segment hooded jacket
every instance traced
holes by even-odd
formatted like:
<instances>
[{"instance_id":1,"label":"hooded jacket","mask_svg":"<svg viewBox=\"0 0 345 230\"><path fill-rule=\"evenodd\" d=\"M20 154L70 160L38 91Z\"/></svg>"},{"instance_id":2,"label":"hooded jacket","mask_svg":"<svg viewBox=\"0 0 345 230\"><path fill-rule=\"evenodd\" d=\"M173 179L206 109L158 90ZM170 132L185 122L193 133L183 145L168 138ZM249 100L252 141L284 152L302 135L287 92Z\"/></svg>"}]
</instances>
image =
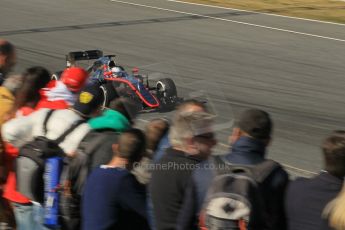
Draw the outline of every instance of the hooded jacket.
<instances>
[{"instance_id":1,"label":"hooded jacket","mask_svg":"<svg viewBox=\"0 0 345 230\"><path fill-rule=\"evenodd\" d=\"M119 112L114 110L108 109L106 110L105 110L101 116L94 118L90 119L88 122L90 126L93 130L102 130L106 129L115 131L119 132L123 132L124 131L130 127L130 124L127 118Z\"/></svg>"},{"instance_id":2,"label":"hooded jacket","mask_svg":"<svg viewBox=\"0 0 345 230\"><path fill-rule=\"evenodd\" d=\"M54 80L48 83L46 87L40 90L41 99L38 103L36 107L37 110L41 108L58 109L66 109L73 105L76 99L76 96L70 91L69 91L67 87L63 82Z\"/></svg>"}]
</instances>

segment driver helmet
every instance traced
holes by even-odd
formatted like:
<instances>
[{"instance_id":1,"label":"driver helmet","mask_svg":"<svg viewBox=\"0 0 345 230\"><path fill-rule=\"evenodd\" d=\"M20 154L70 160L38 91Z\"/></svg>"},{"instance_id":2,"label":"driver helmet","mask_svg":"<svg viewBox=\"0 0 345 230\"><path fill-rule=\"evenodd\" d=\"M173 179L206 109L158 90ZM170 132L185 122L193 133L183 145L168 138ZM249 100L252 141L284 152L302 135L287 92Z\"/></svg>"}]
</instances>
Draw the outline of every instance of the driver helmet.
<instances>
[{"instance_id":1,"label":"driver helmet","mask_svg":"<svg viewBox=\"0 0 345 230\"><path fill-rule=\"evenodd\" d=\"M119 67L113 67L112 69L111 67L111 72L115 75L119 77L122 77L122 69Z\"/></svg>"}]
</instances>

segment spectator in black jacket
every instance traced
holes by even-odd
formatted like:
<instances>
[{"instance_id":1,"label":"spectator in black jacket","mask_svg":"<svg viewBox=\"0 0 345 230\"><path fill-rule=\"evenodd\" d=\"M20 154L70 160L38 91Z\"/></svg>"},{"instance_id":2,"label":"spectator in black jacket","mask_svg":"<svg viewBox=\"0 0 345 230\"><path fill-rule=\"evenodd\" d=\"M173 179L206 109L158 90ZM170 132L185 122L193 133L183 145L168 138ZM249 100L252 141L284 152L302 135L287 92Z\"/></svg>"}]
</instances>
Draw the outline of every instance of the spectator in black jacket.
<instances>
[{"instance_id":1,"label":"spectator in black jacket","mask_svg":"<svg viewBox=\"0 0 345 230\"><path fill-rule=\"evenodd\" d=\"M335 198L342 189L343 181L345 174L345 131L336 131L324 141L322 146L324 162L324 169L316 176L312 178L299 178L290 184L287 191L286 203L287 211L288 229L293 230L323 230L334 229L329 226L327 218L322 218L322 213L325 207L331 200Z\"/></svg>"},{"instance_id":2,"label":"spectator in black jacket","mask_svg":"<svg viewBox=\"0 0 345 230\"><path fill-rule=\"evenodd\" d=\"M173 121L170 129L169 136L172 147L167 149L165 154L158 163L152 173L152 178L150 184L150 190L153 206L153 210L156 230L168 230L176 229L176 223L178 214L181 207L185 191L190 179L191 173L201 161L207 159L211 152L212 147L216 144L212 127L213 120L209 113L202 112L188 112L177 114Z\"/></svg>"},{"instance_id":3,"label":"spectator in black jacket","mask_svg":"<svg viewBox=\"0 0 345 230\"><path fill-rule=\"evenodd\" d=\"M232 144L232 148L225 158L229 163L245 165L255 165L264 162L266 158L266 148L270 142L273 125L269 114L264 111L255 109L251 109L243 112L239 120L230 137ZM198 229L198 221L200 212L205 199L208 189L211 184L214 177L214 172L206 165L212 164L208 161L204 161L198 169L194 171L184 199L184 203L179 214L177 229L191 230L192 229ZM262 184L263 192L266 210L262 210L268 218L265 221L266 229L275 230L282 230L286 229L286 225L284 209L284 195L288 180L288 174L280 167L279 167L271 173Z\"/></svg>"}]
</instances>

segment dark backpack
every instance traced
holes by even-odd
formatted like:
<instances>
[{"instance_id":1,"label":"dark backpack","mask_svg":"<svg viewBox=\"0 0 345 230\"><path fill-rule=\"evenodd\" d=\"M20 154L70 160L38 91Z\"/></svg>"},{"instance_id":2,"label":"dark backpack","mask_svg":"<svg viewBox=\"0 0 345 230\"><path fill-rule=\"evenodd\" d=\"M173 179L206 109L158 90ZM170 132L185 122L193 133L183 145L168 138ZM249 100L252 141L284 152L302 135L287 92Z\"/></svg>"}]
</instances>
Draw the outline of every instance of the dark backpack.
<instances>
[{"instance_id":1,"label":"dark backpack","mask_svg":"<svg viewBox=\"0 0 345 230\"><path fill-rule=\"evenodd\" d=\"M61 212L62 228L66 230L71 230L80 229L81 225L81 213L80 206L83 189L88 176L94 168L107 163L112 159L113 155L111 145L117 141L119 134L113 131L90 131L84 138L78 147L76 156L69 162L66 177L65 190L68 191L61 196L61 201L60 208Z\"/></svg>"},{"instance_id":2,"label":"dark backpack","mask_svg":"<svg viewBox=\"0 0 345 230\"><path fill-rule=\"evenodd\" d=\"M82 194L83 187L88 176L94 168L99 167L100 165L109 163L113 156L112 148L112 144L117 142L118 135L120 134L113 131L92 131L87 134L79 145L77 150L76 155L69 163L67 177L66 179L71 181L72 187L72 193L80 195Z\"/></svg>"},{"instance_id":3,"label":"dark backpack","mask_svg":"<svg viewBox=\"0 0 345 230\"><path fill-rule=\"evenodd\" d=\"M17 190L31 200L36 202L43 203L44 199L44 176L45 162L47 158L59 156L63 157L65 154L63 150L58 146L63 140L64 142L65 137L69 134L78 126L84 122L84 120L78 121L74 124L59 137L55 140L51 140L45 137L47 130L47 123L52 114L55 110L50 110L47 114L43 123L43 136L37 136L34 140L29 142L19 149L19 154L16 160L16 168L17 186Z\"/></svg>"},{"instance_id":4,"label":"dark backpack","mask_svg":"<svg viewBox=\"0 0 345 230\"><path fill-rule=\"evenodd\" d=\"M266 220L265 209L265 204L261 185L280 165L272 160L268 160L256 165L236 165L228 162L222 157L216 156L212 158L213 162L215 176L209 189L202 209L200 213L199 224L200 229L205 230L213 230L234 229L239 230L254 229L256 230L265 229Z\"/></svg>"}]
</instances>

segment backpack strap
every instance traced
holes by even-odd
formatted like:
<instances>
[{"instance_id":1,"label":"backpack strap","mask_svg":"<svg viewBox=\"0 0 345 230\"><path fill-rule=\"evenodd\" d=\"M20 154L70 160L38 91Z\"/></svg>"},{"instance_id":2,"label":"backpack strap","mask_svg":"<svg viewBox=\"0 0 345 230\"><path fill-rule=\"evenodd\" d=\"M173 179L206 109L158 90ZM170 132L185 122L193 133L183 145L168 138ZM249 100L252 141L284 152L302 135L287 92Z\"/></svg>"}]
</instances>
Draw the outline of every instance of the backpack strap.
<instances>
[{"instance_id":1,"label":"backpack strap","mask_svg":"<svg viewBox=\"0 0 345 230\"><path fill-rule=\"evenodd\" d=\"M251 177L258 183L262 183L272 172L281 167L278 163L272 160L266 160L256 165L249 165L233 164L227 161L224 156L215 156L211 158L211 161L214 165L213 170L216 176L231 173L238 174L242 173L247 175Z\"/></svg>"},{"instance_id":2,"label":"backpack strap","mask_svg":"<svg viewBox=\"0 0 345 230\"><path fill-rule=\"evenodd\" d=\"M102 133L104 132L99 133L95 131L91 132L89 132L84 138L80 144L78 148L78 150L79 150L87 155L92 155L93 152L102 144L105 137L107 136L108 132Z\"/></svg>"},{"instance_id":3,"label":"backpack strap","mask_svg":"<svg viewBox=\"0 0 345 230\"><path fill-rule=\"evenodd\" d=\"M216 156L211 156L210 161L210 162L213 166L212 169L214 176L216 176L226 174L232 172L229 170L224 170L227 168L226 165L226 164L223 159L218 155L214 155Z\"/></svg>"},{"instance_id":4,"label":"backpack strap","mask_svg":"<svg viewBox=\"0 0 345 230\"><path fill-rule=\"evenodd\" d=\"M272 174L276 169L281 168L280 164L272 160L268 159L263 162L254 166L252 169L253 175L255 179L258 183L260 183L264 182L266 178Z\"/></svg>"},{"instance_id":5,"label":"backpack strap","mask_svg":"<svg viewBox=\"0 0 345 230\"><path fill-rule=\"evenodd\" d=\"M47 125L48 121L52 114L55 110L52 109L48 111L44 120L43 125L43 135L46 135L47 131Z\"/></svg>"},{"instance_id":6,"label":"backpack strap","mask_svg":"<svg viewBox=\"0 0 345 230\"><path fill-rule=\"evenodd\" d=\"M253 176L253 174L251 168L244 165L233 164L227 161L224 156L213 156L211 159L212 164L213 162L213 169L215 176L233 173L234 174L245 173L246 175Z\"/></svg>"},{"instance_id":7,"label":"backpack strap","mask_svg":"<svg viewBox=\"0 0 345 230\"><path fill-rule=\"evenodd\" d=\"M67 135L68 135L80 125L86 122L84 121L86 120L79 120L76 122L68 129L59 137L54 141L58 144L59 144L65 139Z\"/></svg>"}]
</instances>

